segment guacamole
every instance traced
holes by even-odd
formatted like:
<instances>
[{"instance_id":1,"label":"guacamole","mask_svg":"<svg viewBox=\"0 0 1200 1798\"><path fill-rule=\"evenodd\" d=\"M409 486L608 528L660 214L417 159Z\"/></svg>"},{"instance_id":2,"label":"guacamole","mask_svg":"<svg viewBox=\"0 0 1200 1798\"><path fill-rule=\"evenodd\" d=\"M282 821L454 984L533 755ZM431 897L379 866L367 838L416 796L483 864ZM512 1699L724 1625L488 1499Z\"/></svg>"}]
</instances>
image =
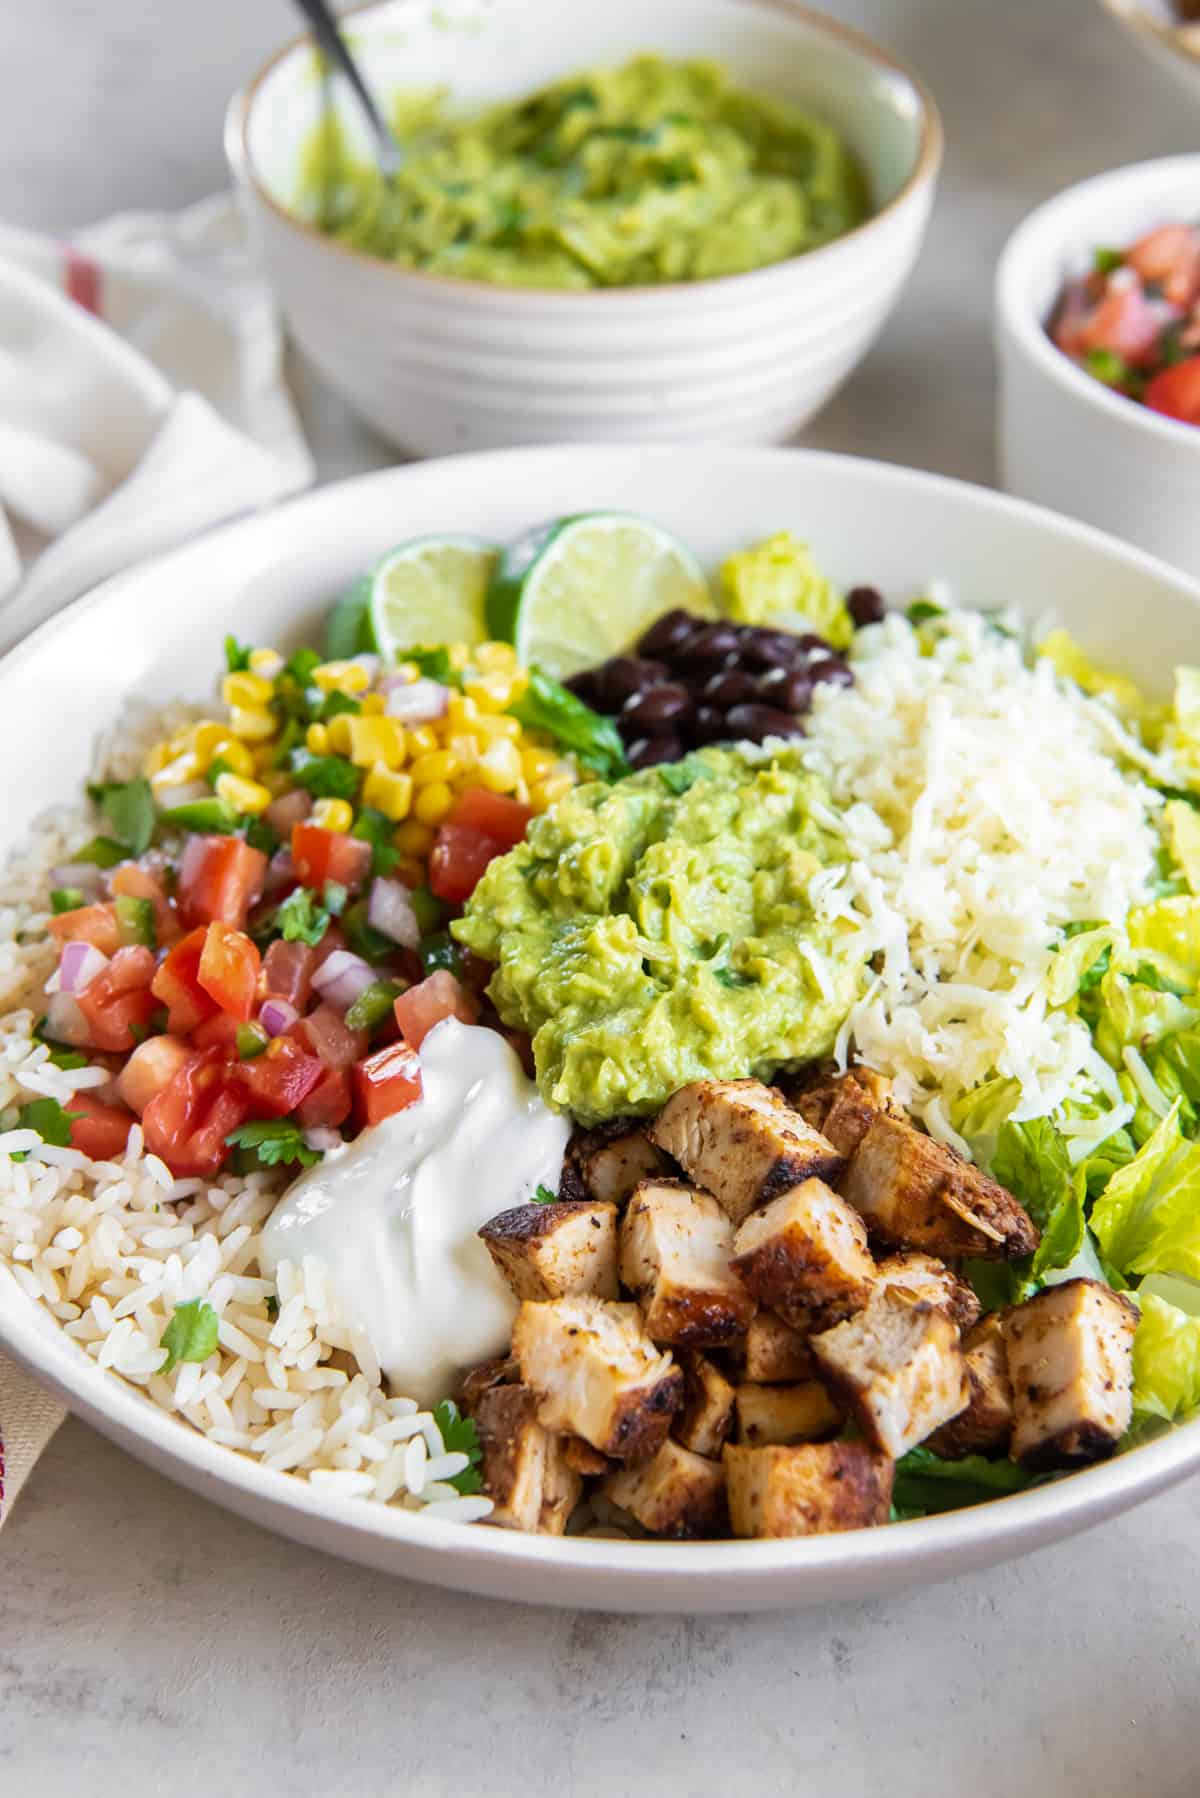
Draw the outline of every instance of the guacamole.
<instances>
[{"instance_id":1,"label":"guacamole","mask_svg":"<svg viewBox=\"0 0 1200 1798\"><path fill-rule=\"evenodd\" d=\"M813 814L828 817L828 796L789 749L766 761L740 750L704 749L677 763L646 770L615 783L583 785L530 824L525 842L489 865L452 933L466 946L498 965L488 990L504 1023L531 1033L539 1087L547 1101L590 1125L618 1115L655 1112L678 1087L701 1077L762 1076L827 1054L864 980L863 940L851 925L819 922L807 900L809 881L824 865L844 859L841 838Z\"/></svg>"},{"instance_id":2,"label":"guacamole","mask_svg":"<svg viewBox=\"0 0 1200 1798\"><path fill-rule=\"evenodd\" d=\"M395 128L407 155L393 185L349 152L336 117L330 112L306 148L297 211L341 241L409 268L491 283L569 289L691 281L749 271L797 255L845 233L867 216L865 180L853 155L829 125L790 105L732 89L718 65L706 62L672 63L644 54L619 67L583 73L473 117L453 117L437 95L404 95L395 103Z\"/></svg>"}]
</instances>

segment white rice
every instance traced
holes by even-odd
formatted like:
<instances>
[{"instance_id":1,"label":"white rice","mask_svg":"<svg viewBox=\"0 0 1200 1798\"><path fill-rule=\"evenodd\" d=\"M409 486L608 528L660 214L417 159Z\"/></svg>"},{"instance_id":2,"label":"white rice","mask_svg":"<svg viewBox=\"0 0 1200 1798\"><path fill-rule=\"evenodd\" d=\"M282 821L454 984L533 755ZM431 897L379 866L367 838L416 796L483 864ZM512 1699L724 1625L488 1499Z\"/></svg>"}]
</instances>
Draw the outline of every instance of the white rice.
<instances>
[{"instance_id":1,"label":"white rice","mask_svg":"<svg viewBox=\"0 0 1200 1798\"><path fill-rule=\"evenodd\" d=\"M121 1160L95 1163L76 1150L49 1146L18 1124L18 1109L38 1096L68 1103L72 1093L107 1083L103 1070L59 1070L32 1034L57 951L45 934L48 871L95 832L95 822L80 812L40 820L29 845L11 858L4 870L0 917L0 1255L29 1301L46 1307L92 1363L216 1442L326 1490L468 1523L483 1519L493 1507L483 1496L460 1496L449 1482L468 1466L464 1454L447 1451L435 1417L410 1398L390 1394L364 1334L339 1316L318 1261L282 1262L273 1282L262 1277L259 1256L262 1229L288 1180L280 1171L175 1180L161 1160L145 1151L140 1126L133 1127ZM107 778L130 778L140 771L145 749L193 714L178 707L156 713L141 709L100 747L97 767ZM162 1337L178 1303L203 1299L219 1316L218 1349L201 1364L183 1362L164 1375Z\"/></svg>"}]
</instances>

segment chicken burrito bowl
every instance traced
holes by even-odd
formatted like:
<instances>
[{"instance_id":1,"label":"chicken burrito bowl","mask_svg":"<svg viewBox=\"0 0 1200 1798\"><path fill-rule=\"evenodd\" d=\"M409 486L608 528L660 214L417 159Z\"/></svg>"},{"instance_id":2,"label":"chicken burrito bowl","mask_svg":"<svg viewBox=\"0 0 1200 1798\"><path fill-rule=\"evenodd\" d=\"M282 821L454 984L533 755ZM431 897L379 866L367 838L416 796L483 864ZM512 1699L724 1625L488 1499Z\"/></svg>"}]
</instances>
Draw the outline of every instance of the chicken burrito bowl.
<instances>
[{"instance_id":1,"label":"chicken burrito bowl","mask_svg":"<svg viewBox=\"0 0 1200 1798\"><path fill-rule=\"evenodd\" d=\"M0 1259L93 1363L216 1444L328 1491L462 1522L551 1535L775 1539L880 1526L1013 1494L1139 1444L1200 1406L1200 671L1182 667L1161 706L1051 623L1036 633L960 593L839 590L792 529L744 545L709 575L684 544L646 518L596 511L541 524L510 545L444 534L402 543L330 605L321 643L289 652L227 637L212 702L132 708L100 746L78 809L48 815L7 868L0 949Z\"/></svg>"}]
</instances>

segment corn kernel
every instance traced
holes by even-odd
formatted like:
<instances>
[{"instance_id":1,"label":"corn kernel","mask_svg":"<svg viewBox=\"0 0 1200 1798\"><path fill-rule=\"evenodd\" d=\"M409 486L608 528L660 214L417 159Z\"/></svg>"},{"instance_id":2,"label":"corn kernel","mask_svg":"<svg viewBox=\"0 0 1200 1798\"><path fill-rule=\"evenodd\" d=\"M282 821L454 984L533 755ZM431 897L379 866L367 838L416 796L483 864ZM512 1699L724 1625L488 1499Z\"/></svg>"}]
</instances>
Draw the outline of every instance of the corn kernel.
<instances>
[{"instance_id":1,"label":"corn kernel","mask_svg":"<svg viewBox=\"0 0 1200 1798\"><path fill-rule=\"evenodd\" d=\"M530 789L526 780L522 776L513 790L512 797L521 805L530 805Z\"/></svg>"},{"instance_id":2,"label":"corn kernel","mask_svg":"<svg viewBox=\"0 0 1200 1798\"><path fill-rule=\"evenodd\" d=\"M445 781L434 781L420 788L413 799L413 813L420 822L433 826L441 823L455 804L455 796L450 787Z\"/></svg>"},{"instance_id":3,"label":"corn kernel","mask_svg":"<svg viewBox=\"0 0 1200 1798\"><path fill-rule=\"evenodd\" d=\"M521 766L524 777L531 782L537 782L551 773L556 764L556 758L550 751L535 747L528 747L521 750Z\"/></svg>"},{"instance_id":4,"label":"corn kernel","mask_svg":"<svg viewBox=\"0 0 1200 1798\"><path fill-rule=\"evenodd\" d=\"M473 653L474 664L484 673L497 672L510 673L515 670L517 663L515 648L509 644L492 641L477 646Z\"/></svg>"},{"instance_id":5,"label":"corn kernel","mask_svg":"<svg viewBox=\"0 0 1200 1798\"><path fill-rule=\"evenodd\" d=\"M201 772L196 755L189 750L168 762L151 777L151 786L156 795L160 792L194 781Z\"/></svg>"},{"instance_id":6,"label":"corn kernel","mask_svg":"<svg viewBox=\"0 0 1200 1798\"><path fill-rule=\"evenodd\" d=\"M396 865L393 876L411 889L426 884L427 869L424 863L418 859L403 858Z\"/></svg>"},{"instance_id":7,"label":"corn kernel","mask_svg":"<svg viewBox=\"0 0 1200 1798\"><path fill-rule=\"evenodd\" d=\"M229 740L229 724L208 720L203 720L196 724L191 734L191 747L202 767L206 768L219 752L219 746Z\"/></svg>"},{"instance_id":8,"label":"corn kernel","mask_svg":"<svg viewBox=\"0 0 1200 1798\"><path fill-rule=\"evenodd\" d=\"M419 788L434 782L451 782L461 770L457 758L449 751L444 749L425 753L415 759L410 766L410 772L415 786Z\"/></svg>"},{"instance_id":9,"label":"corn kernel","mask_svg":"<svg viewBox=\"0 0 1200 1798\"><path fill-rule=\"evenodd\" d=\"M331 661L317 666L312 672L311 681L323 692L340 691L348 695L354 695L366 690L370 683L370 677L366 668L352 661Z\"/></svg>"},{"instance_id":10,"label":"corn kernel","mask_svg":"<svg viewBox=\"0 0 1200 1798\"><path fill-rule=\"evenodd\" d=\"M253 673L243 671L228 674L223 678L221 690L224 702L232 708L263 708L270 702L273 690L272 683Z\"/></svg>"},{"instance_id":11,"label":"corn kernel","mask_svg":"<svg viewBox=\"0 0 1200 1798\"><path fill-rule=\"evenodd\" d=\"M261 741L274 735L276 728L276 719L268 710L234 704L231 708L230 728L235 736L243 740L252 742Z\"/></svg>"},{"instance_id":12,"label":"corn kernel","mask_svg":"<svg viewBox=\"0 0 1200 1798\"><path fill-rule=\"evenodd\" d=\"M324 830L344 833L351 829L354 819L353 808L345 799L327 797L316 800L310 815L310 822Z\"/></svg>"},{"instance_id":13,"label":"corn kernel","mask_svg":"<svg viewBox=\"0 0 1200 1798\"><path fill-rule=\"evenodd\" d=\"M261 775L273 767L275 756L275 745L272 741L255 747L251 753L252 767L247 772Z\"/></svg>"},{"instance_id":14,"label":"corn kernel","mask_svg":"<svg viewBox=\"0 0 1200 1798\"><path fill-rule=\"evenodd\" d=\"M446 720L449 727L453 729L460 729L472 726L479 718L479 711L474 701L458 693L452 693L447 703Z\"/></svg>"},{"instance_id":15,"label":"corn kernel","mask_svg":"<svg viewBox=\"0 0 1200 1798\"><path fill-rule=\"evenodd\" d=\"M463 733L448 736L445 741L446 750L457 759L460 777L469 775L478 760L478 745L473 736Z\"/></svg>"},{"instance_id":16,"label":"corn kernel","mask_svg":"<svg viewBox=\"0 0 1200 1798\"><path fill-rule=\"evenodd\" d=\"M469 666L473 652L470 646L461 642L448 646L448 658L451 670L460 673Z\"/></svg>"},{"instance_id":17,"label":"corn kernel","mask_svg":"<svg viewBox=\"0 0 1200 1798\"><path fill-rule=\"evenodd\" d=\"M412 800L413 783L410 776L389 770L384 764L378 764L367 773L363 786L362 803L366 806L381 811L393 822L399 822L407 817Z\"/></svg>"},{"instance_id":18,"label":"corn kernel","mask_svg":"<svg viewBox=\"0 0 1200 1798\"><path fill-rule=\"evenodd\" d=\"M269 647L262 647L251 650L249 657L249 668L252 673L271 682L280 673L284 665L284 659L277 651Z\"/></svg>"},{"instance_id":19,"label":"corn kernel","mask_svg":"<svg viewBox=\"0 0 1200 1798\"><path fill-rule=\"evenodd\" d=\"M148 752L143 763L143 774L148 778L156 774L167 765L171 757L171 750L169 742L165 740L153 746Z\"/></svg>"},{"instance_id":20,"label":"corn kernel","mask_svg":"<svg viewBox=\"0 0 1200 1798\"><path fill-rule=\"evenodd\" d=\"M561 773L547 777L541 781L531 785L529 801L537 812L543 811L564 797L572 788L574 784L573 776L569 773Z\"/></svg>"},{"instance_id":21,"label":"corn kernel","mask_svg":"<svg viewBox=\"0 0 1200 1798\"><path fill-rule=\"evenodd\" d=\"M392 769L398 768L405 758L405 732L398 720L388 717L344 716L346 721L350 758L357 766L370 768L379 762Z\"/></svg>"},{"instance_id":22,"label":"corn kernel","mask_svg":"<svg viewBox=\"0 0 1200 1798\"><path fill-rule=\"evenodd\" d=\"M506 714L481 714L476 720L472 728L481 745L486 748L488 742L498 739L506 739L514 744L522 738L522 731L518 720Z\"/></svg>"},{"instance_id":23,"label":"corn kernel","mask_svg":"<svg viewBox=\"0 0 1200 1798\"><path fill-rule=\"evenodd\" d=\"M508 793L514 789L521 776L520 756L514 744L504 739L497 739L490 743L479 759L475 778L490 791L498 793Z\"/></svg>"},{"instance_id":24,"label":"corn kernel","mask_svg":"<svg viewBox=\"0 0 1200 1798\"><path fill-rule=\"evenodd\" d=\"M273 746L268 744L260 751L253 751L244 743L226 735L216 746L212 760L223 759L233 773L245 777L252 776L260 765L258 757L265 754L268 762L274 753Z\"/></svg>"},{"instance_id":25,"label":"corn kernel","mask_svg":"<svg viewBox=\"0 0 1200 1798\"><path fill-rule=\"evenodd\" d=\"M261 814L271 802L271 792L266 786L229 772L220 772L214 786L218 797L226 801L239 812L254 815Z\"/></svg>"},{"instance_id":26,"label":"corn kernel","mask_svg":"<svg viewBox=\"0 0 1200 1798\"><path fill-rule=\"evenodd\" d=\"M433 751L439 747L438 735L429 725L421 725L408 729L407 740L409 755L413 759L422 754Z\"/></svg>"},{"instance_id":27,"label":"corn kernel","mask_svg":"<svg viewBox=\"0 0 1200 1798\"><path fill-rule=\"evenodd\" d=\"M397 826L393 839L395 846L408 858L418 860L427 855L434 842L434 829L415 818L410 818Z\"/></svg>"},{"instance_id":28,"label":"corn kernel","mask_svg":"<svg viewBox=\"0 0 1200 1798\"><path fill-rule=\"evenodd\" d=\"M320 722L314 722L308 726L305 735L305 744L308 750L315 755L323 756L329 753L330 747L330 735L327 726Z\"/></svg>"},{"instance_id":29,"label":"corn kernel","mask_svg":"<svg viewBox=\"0 0 1200 1798\"><path fill-rule=\"evenodd\" d=\"M481 712L488 713L504 712L513 699L513 677L507 672L495 671L465 677L463 681L463 691L466 696L474 700Z\"/></svg>"},{"instance_id":30,"label":"corn kernel","mask_svg":"<svg viewBox=\"0 0 1200 1798\"><path fill-rule=\"evenodd\" d=\"M384 696L378 692L363 693L360 703L362 714L369 716L376 716L383 715L386 709Z\"/></svg>"},{"instance_id":31,"label":"corn kernel","mask_svg":"<svg viewBox=\"0 0 1200 1798\"><path fill-rule=\"evenodd\" d=\"M330 720L326 727L328 750L333 753L348 756L351 746L351 734L350 730L351 716L347 714L339 714Z\"/></svg>"}]
</instances>

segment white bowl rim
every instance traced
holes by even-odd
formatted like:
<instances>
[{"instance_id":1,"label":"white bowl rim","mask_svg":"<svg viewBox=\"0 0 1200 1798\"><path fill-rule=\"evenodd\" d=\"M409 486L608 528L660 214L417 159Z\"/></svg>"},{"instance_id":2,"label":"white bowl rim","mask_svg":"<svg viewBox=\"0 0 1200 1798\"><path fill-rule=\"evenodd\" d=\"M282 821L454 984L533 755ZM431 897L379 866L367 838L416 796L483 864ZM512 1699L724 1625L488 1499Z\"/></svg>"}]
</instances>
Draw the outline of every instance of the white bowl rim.
<instances>
[{"instance_id":1,"label":"white bowl rim","mask_svg":"<svg viewBox=\"0 0 1200 1798\"><path fill-rule=\"evenodd\" d=\"M1167 180L1172 172L1200 180L1200 151L1153 159L1108 170L1059 191L1025 216L1006 241L997 265L994 288L996 308L1001 323L1014 337L1043 374L1095 406L1103 416L1124 422L1131 429L1140 430L1168 445L1185 446L1200 454L1200 427L1169 417L1112 390L1077 366L1049 337L1045 320L1039 319L1023 298L1023 283L1041 247L1037 241L1046 226L1070 215L1073 202L1090 197L1108 186L1124 185L1134 189L1140 180L1155 175Z\"/></svg>"},{"instance_id":2,"label":"white bowl rim","mask_svg":"<svg viewBox=\"0 0 1200 1798\"><path fill-rule=\"evenodd\" d=\"M914 167L901 188L888 202L851 230L823 245L759 269L691 282L670 282L577 290L535 286L503 287L485 281L405 268L334 238L280 204L262 179L249 149L249 120L261 87L279 64L310 40L307 33L300 34L276 51L232 98L226 113L224 140L226 157L235 175L250 183L257 199L282 224L323 251L390 272L394 278L452 292L481 304L503 302L520 307L523 299L568 307L608 305L620 300L646 300L656 296L744 294L748 283L764 285L771 279L838 250L874 230L937 177L943 157L944 134L940 113L931 91L911 68L864 34L795 0L740 0L746 10L781 13L828 35L908 84L919 106L920 131ZM362 0L340 16L350 20L396 4L398 0Z\"/></svg>"},{"instance_id":3,"label":"white bowl rim","mask_svg":"<svg viewBox=\"0 0 1200 1798\"><path fill-rule=\"evenodd\" d=\"M0 1302L11 1294L18 1303L0 1303L0 1344L75 1411L103 1430L147 1444L181 1481L197 1476L201 1490L220 1501L222 1487L296 1518L318 1519L357 1540L400 1544L419 1552L428 1565L404 1572L436 1582L451 1563L460 1587L507 1563L579 1575L639 1575L656 1603L640 1607L669 1609L671 1599L689 1609L683 1590L707 1576L745 1578L744 1605L769 1607L772 1582L780 1576L903 1569L904 1580L1029 1551L1045 1539L1066 1537L1183 1479L1200 1466L1200 1417L1175 1426L1164 1437L1057 1481L961 1511L843 1534L762 1542L656 1542L540 1537L436 1519L316 1489L293 1475L269 1470L203 1436L120 1380L82 1363L81 1352L43 1310L37 1310L0 1264ZM455 468L477 469L485 482L489 465L516 457L530 465L530 490L536 490L536 465L571 455L667 457L704 463L715 457L745 463L789 457L817 470L855 468L871 481L943 494L980 510L1039 525L1171 587L1184 602L1200 607L1200 586L1169 565L1098 530L1037 505L950 477L831 452L774 448L606 444L533 447L454 456ZM50 619L0 660L0 678L16 678L33 653L153 566L161 573L217 540L226 545L277 526L297 509L347 501L369 486L402 481L412 470L403 466L332 484L240 521L109 580ZM773 1600L777 1604L804 1602L790 1590ZM552 1591L530 1601L554 1603Z\"/></svg>"}]
</instances>

